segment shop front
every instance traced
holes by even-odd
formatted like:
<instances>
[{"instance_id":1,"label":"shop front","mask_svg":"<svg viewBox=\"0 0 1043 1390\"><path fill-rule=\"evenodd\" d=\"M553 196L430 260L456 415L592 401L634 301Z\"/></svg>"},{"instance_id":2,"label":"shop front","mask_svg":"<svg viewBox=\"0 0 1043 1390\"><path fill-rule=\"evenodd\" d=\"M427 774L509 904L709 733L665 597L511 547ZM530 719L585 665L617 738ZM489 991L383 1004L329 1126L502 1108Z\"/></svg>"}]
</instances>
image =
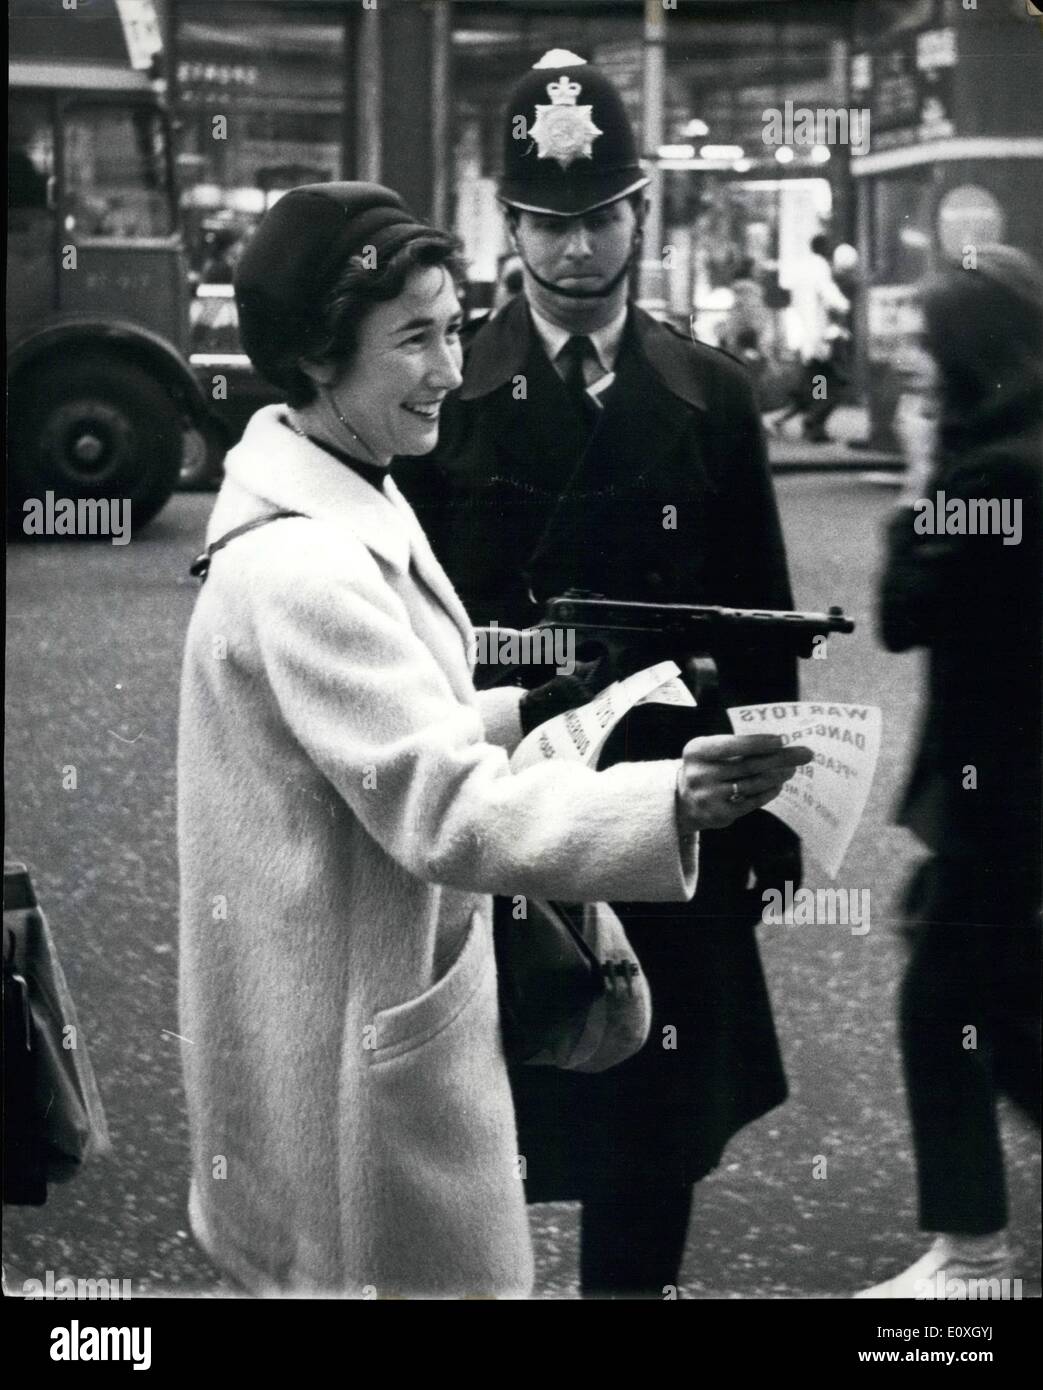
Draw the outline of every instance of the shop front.
<instances>
[{"instance_id":1,"label":"shop front","mask_svg":"<svg viewBox=\"0 0 1043 1390\"><path fill-rule=\"evenodd\" d=\"M178 159L186 241L192 273L203 283L229 281L242 243L280 190L300 182L333 180L345 176L345 86L350 57L345 11L261 3L217 3L182 0L174 7L174 40L171 64L174 94L181 127Z\"/></svg>"},{"instance_id":2,"label":"shop front","mask_svg":"<svg viewBox=\"0 0 1043 1390\"><path fill-rule=\"evenodd\" d=\"M763 305L758 349L771 377L782 380L796 348L796 331L787 310L787 285L814 235L824 231L835 243L854 240L848 144L825 133L821 140L794 137L792 111L834 112L846 102L848 35L853 6L845 0L827 6L791 0L765 5L736 1L665 11L660 25L663 122L653 147L646 123L647 8L640 0L566 6L538 0L499 0L495 3L454 3L452 38L452 113L455 226L469 254L475 304L492 304L510 249L495 193L500 170L504 96L528 66L552 46L574 51L607 71L621 91L661 189L661 246L648 246L639 293L648 303L655 280L654 309L705 341L716 343L725 335L740 279ZM768 139L771 112L784 117L788 102L791 119L779 140Z\"/></svg>"},{"instance_id":3,"label":"shop front","mask_svg":"<svg viewBox=\"0 0 1043 1390\"><path fill-rule=\"evenodd\" d=\"M199 287L195 307L200 350L226 351L236 332L229 286L241 244L280 190L307 180L375 177L399 189L419 213L452 226L463 241L469 266L468 307L481 310L498 301L510 248L496 193L501 168L503 103L518 78L549 48L569 49L605 68L622 91L656 184L655 211L638 293L653 309L709 342L721 341L742 280L763 307L757 350L780 380L796 348L795 327L786 311L790 278L817 231L837 242L854 240L848 138L833 127L808 139L793 130L793 112L836 113L847 102L848 38L854 1L775 0L772 4L728 0L662 12L660 62L654 88L662 97L662 121L650 127L648 7L640 0L382 0L373 8L344 0L170 0L170 82L178 117L182 208L193 277ZM789 126L773 139L768 124L788 114Z\"/></svg>"},{"instance_id":4,"label":"shop front","mask_svg":"<svg viewBox=\"0 0 1043 1390\"><path fill-rule=\"evenodd\" d=\"M903 384L895 365L909 336L917 332L916 287L923 277L947 262L973 269L976 247L1003 240L1043 260L1043 143L1038 124L1039 71L1043 55L1043 34L1020 0L968 6L961 0L909 0L901 5L860 0L851 65L851 89L873 112L872 150L851 160L857 193L860 253L867 281L862 324L865 377L868 384L872 445L885 449L897 447L891 419Z\"/></svg>"}]
</instances>

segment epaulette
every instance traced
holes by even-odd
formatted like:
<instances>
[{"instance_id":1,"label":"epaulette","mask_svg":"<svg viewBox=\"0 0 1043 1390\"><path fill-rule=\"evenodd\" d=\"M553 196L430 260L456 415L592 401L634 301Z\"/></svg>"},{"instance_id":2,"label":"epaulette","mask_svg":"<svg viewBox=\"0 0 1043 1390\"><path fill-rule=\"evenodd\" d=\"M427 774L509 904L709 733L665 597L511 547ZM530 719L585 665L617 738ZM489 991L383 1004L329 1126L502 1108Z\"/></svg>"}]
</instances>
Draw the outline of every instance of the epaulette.
<instances>
[{"instance_id":1,"label":"epaulette","mask_svg":"<svg viewBox=\"0 0 1043 1390\"><path fill-rule=\"evenodd\" d=\"M701 339L694 339L690 333L682 330L666 319L659 319L660 325L689 345L698 349L705 349L723 355L748 371L748 364L729 350L719 345L705 342Z\"/></svg>"},{"instance_id":2,"label":"epaulette","mask_svg":"<svg viewBox=\"0 0 1043 1390\"><path fill-rule=\"evenodd\" d=\"M488 324L492 316L492 310L487 310L474 315L467 319L460 331L460 338L462 345L466 348L478 333L482 327Z\"/></svg>"}]
</instances>

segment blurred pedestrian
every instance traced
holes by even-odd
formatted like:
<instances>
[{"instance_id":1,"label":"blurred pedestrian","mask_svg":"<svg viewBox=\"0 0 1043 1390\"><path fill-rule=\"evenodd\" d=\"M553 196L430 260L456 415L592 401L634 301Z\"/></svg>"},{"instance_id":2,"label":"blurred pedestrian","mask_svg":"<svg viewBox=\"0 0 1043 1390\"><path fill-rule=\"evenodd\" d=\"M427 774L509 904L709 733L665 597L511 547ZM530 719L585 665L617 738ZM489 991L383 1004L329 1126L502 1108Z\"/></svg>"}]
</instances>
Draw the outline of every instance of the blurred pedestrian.
<instances>
[{"instance_id":1,"label":"blurred pedestrian","mask_svg":"<svg viewBox=\"0 0 1043 1390\"><path fill-rule=\"evenodd\" d=\"M855 365L855 329L856 299L860 291L859 258L857 250L849 243L840 243L832 250L831 265L835 285L847 301L847 311L831 310L831 348L830 357L839 388L837 399L843 400L853 377Z\"/></svg>"},{"instance_id":2,"label":"blurred pedestrian","mask_svg":"<svg viewBox=\"0 0 1043 1390\"><path fill-rule=\"evenodd\" d=\"M548 763L513 776L506 754L520 740L531 696L517 688L476 693L472 681L474 630L409 507L387 474L393 454L426 455L437 442L441 402L461 381L455 239L417 222L391 190L363 183L328 183L290 190L270 210L239 265L236 292L244 349L287 401L258 411L229 457L198 570L206 579L188 628L179 724L178 823L181 884L180 1004L192 1158L189 1210L193 1233L228 1277L251 1292L408 1296L525 1295L533 1268L511 1097L500 1038L491 892L593 902L610 895L683 903L695 889L696 833L764 806L807 752L736 737L693 740L678 758L596 772L574 763Z\"/></svg>"},{"instance_id":3,"label":"blurred pedestrian","mask_svg":"<svg viewBox=\"0 0 1043 1390\"><path fill-rule=\"evenodd\" d=\"M792 274L790 283L791 303L800 327L799 354L802 366L800 377L794 388L789 405L772 419L772 427L779 433L784 422L798 414L803 414L803 436L810 442L828 442L826 423L836 406L842 381L838 369L837 344L847 330L843 326L851 306L835 282L829 256L829 239L820 233L811 240L809 251Z\"/></svg>"},{"instance_id":4,"label":"blurred pedestrian","mask_svg":"<svg viewBox=\"0 0 1043 1390\"><path fill-rule=\"evenodd\" d=\"M205 239L205 255L200 275L200 282L206 284L232 284L234 270L231 250L236 240L235 231L222 230L207 232Z\"/></svg>"},{"instance_id":5,"label":"blurred pedestrian","mask_svg":"<svg viewBox=\"0 0 1043 1390\"><path fill-rule=\"evenodd\" d=\"M923 646L930 660L923 730L900 818L930 851L908 889L906 927L911 949L900 1000L901 1044L917 1163L920 1227L936 1236L928 1251L904 1272L858 1296L876 1298L968 1296L968 1281L1011 1276L1003 1160L997 1121L997 1098L1004 1093L1039 1125L1040 1039L1041 627L1041 470L1043 458L1043 275L1029 257L1008 247L980 248L975 269L950 269L928 284L922 295L926 348L937 372L938 430L936 447L929 447L929 415L908 404L902 428L916 443L904 502L890 523L880 606L882 639L892 652Z\"/></svg>"},{"instance_id":6,"label":"blurred pedestrian","mask_svg":"<svg viewBox=\"0 0 1043 1390\"><path fill-rule=\"evenodd\" d=\"M640 257L646 180L622 97L599 68L568 52L555 49L526 74L506 102L502 131L505 175L498 192L524 273L524 293L465 337L464 384L447 403L436 461L395 468L431 529L433 544L476 622L524 627L540 617L544 600L574 587L633 601L790 608L792 596L762 430L748 375L727 355L651 318L631 300L631 270ZM735 1133L786 1099L786 1086L755 934L766 887L800 882L799 841L774 817L764 815L702 840L700 887L690 909L624 905L619 912L651 985L654 1012L651 1040L637 1056L601 1076L519 1067L512 1075L529 1201L582 1200L580 1275L584 1295L658 1296L679 1282L694 1183L714 1170ZM719 661L727 705L796 698L795 661L750 649ZM665 757L698 712L671 710L609 744L608 756ZM515 138L521 121L530 139Z\"/></svg>"},{"instance_id":7,"label":"blurred pedestrian","mask_svg":"<svg viewBox=\"0 0 1043 1390\"><path fill-rule=\"evenodd\" d=\"M761 373L764 361L764 350L768 319L763 287L755 276L753 258L744 258L740 263L731 284L733 299L732 306L721 331L720 346L743 362L756 380Z\"/></svg>"}]
</instances>

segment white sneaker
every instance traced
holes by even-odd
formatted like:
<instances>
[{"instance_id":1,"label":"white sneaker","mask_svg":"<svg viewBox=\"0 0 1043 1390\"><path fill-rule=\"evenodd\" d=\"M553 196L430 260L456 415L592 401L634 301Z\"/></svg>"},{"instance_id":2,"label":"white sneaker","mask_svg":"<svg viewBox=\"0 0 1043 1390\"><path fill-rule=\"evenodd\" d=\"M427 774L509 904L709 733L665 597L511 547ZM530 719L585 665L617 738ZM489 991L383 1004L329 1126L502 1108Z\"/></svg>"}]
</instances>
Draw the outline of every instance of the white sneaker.
<instances>
[{"instance_id":1,"label":"white sneaker","mask_svg":"<svg viewBox=\"0 0 1043 1390\"><path fill-rule=\"evenodd\" d=\"M1003 1238L991 1243L981 1238L971 1238L971 1249L958 1238L941 1234L922 1257L897 1276L853 1295L857 1299L1009 1299L1013 1297L1011 1276L1012 1264L1009 1250ZM973 1250L974 1243L980 1245L981 1254Z\"/></svg>"}]
</instances>

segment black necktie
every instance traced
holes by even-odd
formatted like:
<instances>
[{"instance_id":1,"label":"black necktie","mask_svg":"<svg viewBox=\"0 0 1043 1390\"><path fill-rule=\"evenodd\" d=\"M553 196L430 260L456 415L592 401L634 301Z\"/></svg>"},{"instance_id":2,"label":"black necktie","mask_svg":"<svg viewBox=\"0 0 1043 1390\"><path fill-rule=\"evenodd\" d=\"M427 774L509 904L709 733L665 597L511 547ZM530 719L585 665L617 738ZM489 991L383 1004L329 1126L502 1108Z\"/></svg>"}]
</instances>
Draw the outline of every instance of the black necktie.
<instances>
[{"instance_id":1,"label":"black necktie","mask_svg":"<svg viewBox=\"0 0 1043 1390\"><path fill-rule=\"evenodd\" d=\"M583 335L574 335L568 339L558 355L558 361L564 364L563 380L571 399L588 422L597 416L597 407L588 394L585 365L596 354L590 337Z\"/></svg>"}]
</instances>

